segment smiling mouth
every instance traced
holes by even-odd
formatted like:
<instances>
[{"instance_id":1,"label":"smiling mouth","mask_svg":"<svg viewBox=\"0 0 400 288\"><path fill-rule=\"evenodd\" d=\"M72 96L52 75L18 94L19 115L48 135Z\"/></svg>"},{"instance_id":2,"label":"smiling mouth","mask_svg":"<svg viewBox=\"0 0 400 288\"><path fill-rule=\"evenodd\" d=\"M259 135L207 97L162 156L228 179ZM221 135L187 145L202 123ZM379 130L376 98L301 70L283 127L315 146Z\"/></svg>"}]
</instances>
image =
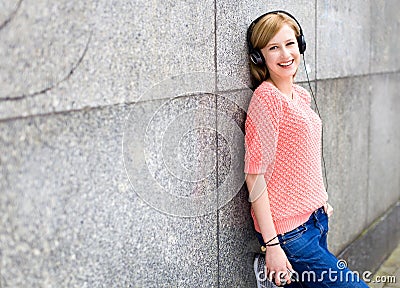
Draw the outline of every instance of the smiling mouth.
<instances>
[{"instance_id":1,"label":"smiling mouth","mask_svg":"<svg viewBox=\"0 0 400 288\"><path fill-rule=\"evenodd\" d=\"M282 67L287 67L291 65L292 63L293 65L294 59L291 60L287 62L277 64Z\"/></svg>"}]
</instances>

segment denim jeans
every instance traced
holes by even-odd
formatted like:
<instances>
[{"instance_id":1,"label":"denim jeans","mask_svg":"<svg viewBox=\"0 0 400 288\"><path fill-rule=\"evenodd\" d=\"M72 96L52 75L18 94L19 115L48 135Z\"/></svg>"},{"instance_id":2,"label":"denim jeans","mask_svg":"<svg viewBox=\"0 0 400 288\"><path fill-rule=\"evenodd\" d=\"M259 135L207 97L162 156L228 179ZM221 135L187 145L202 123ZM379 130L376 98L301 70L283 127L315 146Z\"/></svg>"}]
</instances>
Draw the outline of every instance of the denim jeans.
<instances>
[{"instance_id":1,"label":"denim jeans","mask_svg":"<svg viewBox=\"0 0 400 288\"><path fill-rule=\"evenodd\" d=\"M327 248L328 218L323 208L318 208L310 217L308 221L293 230L278 236L280 244L298 277L299 282L294 282L284 287L307 287L311 288L324 287L358 287L369 288L358 276L358 274L351 271L346 267L346 263L342 260L339 261ZM258 238L262 235L258 233ZM362 275L362 270L359 274Z\"/></svg>"}]
</instances>

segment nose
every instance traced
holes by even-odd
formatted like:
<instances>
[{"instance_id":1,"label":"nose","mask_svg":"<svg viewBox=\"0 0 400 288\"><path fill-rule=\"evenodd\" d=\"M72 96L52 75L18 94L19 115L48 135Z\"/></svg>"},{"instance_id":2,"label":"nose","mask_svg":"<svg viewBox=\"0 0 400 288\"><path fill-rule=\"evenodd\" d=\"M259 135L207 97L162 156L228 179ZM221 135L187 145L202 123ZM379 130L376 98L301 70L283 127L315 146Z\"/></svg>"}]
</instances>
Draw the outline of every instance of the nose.
<instances>
[{"instance_id":1,"label":"nose","mask_svg":"<svg viewBox=\"0 0 400 288\"><path fill-rule=\"evenodd\" d=\"M289 49L288 49L285 47L283 47L281 51L282 51L282 58L284 58L290 56L290 54Z\"/></svg>"}]
</instances>

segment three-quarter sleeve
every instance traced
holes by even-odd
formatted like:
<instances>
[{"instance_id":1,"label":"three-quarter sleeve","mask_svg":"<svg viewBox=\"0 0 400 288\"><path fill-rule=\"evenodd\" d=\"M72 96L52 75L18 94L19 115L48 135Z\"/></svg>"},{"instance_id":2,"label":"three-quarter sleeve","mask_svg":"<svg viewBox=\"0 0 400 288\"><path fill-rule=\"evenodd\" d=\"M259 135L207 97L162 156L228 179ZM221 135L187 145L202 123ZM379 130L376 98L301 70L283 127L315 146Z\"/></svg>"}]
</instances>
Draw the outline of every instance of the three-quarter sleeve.
<instances>
[{"instance_id":1,"label":"three-quarter sleeve","mask_svg":"<svg viewBox=\"0 0 400 288\"><path fill-rule=\"evenodd\" d=\"M249 105L245 126L245 165L244 172L248 174L264 174L267 182L272 174L275 159L278 140L280 118L282 114L282 105L281 100L277 94L273 90L266 88L262 89L257 89L254 93Z\"/></svg>"}]
</instances>

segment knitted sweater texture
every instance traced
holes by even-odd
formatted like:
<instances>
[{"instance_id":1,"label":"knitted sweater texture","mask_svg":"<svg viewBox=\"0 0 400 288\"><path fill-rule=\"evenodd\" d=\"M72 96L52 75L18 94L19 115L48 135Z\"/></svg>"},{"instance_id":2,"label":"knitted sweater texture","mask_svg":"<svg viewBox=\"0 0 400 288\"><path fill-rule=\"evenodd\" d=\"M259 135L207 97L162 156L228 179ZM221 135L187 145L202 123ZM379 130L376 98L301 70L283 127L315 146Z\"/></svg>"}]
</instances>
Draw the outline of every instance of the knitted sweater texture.
<instances>
[{"instance_id":1,"label":"knitted sweater texture","mask_svg":"<svg viewBox=\"0 0 400 288\"><path fill-rule=\"evenodd\" d=\"M284 95L272 84L264 81L254 92L249 105L245 126L245 165L244 172L248 174L263 174L267 185L267 191L270 203L272 217L276 232L280 234L287 232L306 222L313 211L324 205L328 198L323 182L321 162L321 132L322 126L320 118L310 107L311 97L305 89L297 85L293 84L293 99L289 99ZM255 217L253 210L251 210L256 230L260 232L260 228Z\"/></svg>"}]
</instances>

